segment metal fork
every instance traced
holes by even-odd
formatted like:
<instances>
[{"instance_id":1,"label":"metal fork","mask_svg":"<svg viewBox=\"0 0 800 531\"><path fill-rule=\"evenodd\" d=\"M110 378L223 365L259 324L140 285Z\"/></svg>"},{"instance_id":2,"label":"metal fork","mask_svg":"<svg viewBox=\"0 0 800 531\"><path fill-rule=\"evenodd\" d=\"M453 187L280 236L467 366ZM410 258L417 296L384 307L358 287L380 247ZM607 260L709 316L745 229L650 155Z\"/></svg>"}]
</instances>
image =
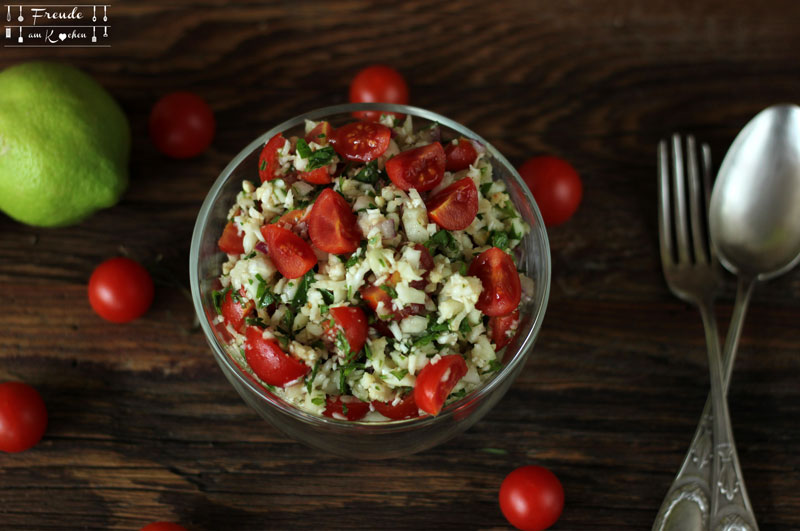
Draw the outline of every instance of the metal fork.
<instances>
[{"instance_id":1,"label":"metal fork","mask_svg":"<svg viewBox=\"0 0 800 531\"><path fill-rule=\"evenodd\" d=\"M658 162L659 200L658 205L660 249L663 272L670 290L678 297L697 306L702 316L708 352L711 392L691 445L682 465L671 486L655 520L653 531L678 530L682 531L709 530L745 531L758 529L742 477L733 437L725 394L731 370L730 348L726 351L725 380L723 374L713 302L722 285L722 270L708 236L706 213L710 196L711 167L710 150L706 144L702 145L702 176L700 171L695 140L691 135L686 140L686 157L684 157L682 138L677 134L672 136L670 145L663 139L658 145Z\"/></svg>"}]
</instances>

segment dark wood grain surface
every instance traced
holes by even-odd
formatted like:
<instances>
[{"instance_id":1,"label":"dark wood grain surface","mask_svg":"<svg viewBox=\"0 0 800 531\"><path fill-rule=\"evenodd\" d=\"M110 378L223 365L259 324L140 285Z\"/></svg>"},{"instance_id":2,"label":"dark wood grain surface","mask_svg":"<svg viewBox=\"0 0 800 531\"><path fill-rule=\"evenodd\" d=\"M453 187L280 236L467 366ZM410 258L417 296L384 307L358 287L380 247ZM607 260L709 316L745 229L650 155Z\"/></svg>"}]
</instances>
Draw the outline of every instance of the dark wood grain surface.
<instances>
[{"instance_id":1,"label":"dark wood grain surface","mask_svg":"<svg viewBox=\"0 0 800 531\"><path fill-rule=\"evenodd\" d=\"M134 135L130 187L120 203L77 225L60 229L33 229L0 215L0 381L19 379L38 387L48 406L50 422L44 441L27 453L0 455L0 528L12 530L137 529L154 520L173 520L192 530L319 529L508 529L496 502L500 481L515 467L529 463L548 466L562 479L566 494L565 511L553 530L649 529L692 435L708 390L704 336L698 311L671 296L661 275L657 245L655 145L659 139L678 129L710 142L717 164L740 127L764 106L800 98L800 3L793 0L426 1L209 2L112 2L110 49L0 49L0 67L35 59L62 60L84 68L110 90L128 114ZM535 154L552 153L571 160L584 178L584 200L574 219L549 231L553 263L551 299L539 340L521 376L494 410L466 433L435 449L407 458L375 462L342 460L299 445L268 425L243 403L221 374L201 333L193 328L193 309L186 296L189 241L200 204L218 173L245 144L273 125L308 109L346 101L349 81L358 68L377 61L393 65L409 79L412 103L457 119L492 142L516 164ZM762 530L800 529L800 271L757 287L747 319L730 393L730 407L745 478ZM156 153L146 134L147 115L157 97L178 88L204 95L215 111L218 127L212 149L196 159L175 162ZM87 278L99 261L124 251L159 270L156 302L144 318L127 325L108 324L93 313L86 297ZM717 310L723 329L732 313L733 277Z\"/></svg>"}]
</instances>

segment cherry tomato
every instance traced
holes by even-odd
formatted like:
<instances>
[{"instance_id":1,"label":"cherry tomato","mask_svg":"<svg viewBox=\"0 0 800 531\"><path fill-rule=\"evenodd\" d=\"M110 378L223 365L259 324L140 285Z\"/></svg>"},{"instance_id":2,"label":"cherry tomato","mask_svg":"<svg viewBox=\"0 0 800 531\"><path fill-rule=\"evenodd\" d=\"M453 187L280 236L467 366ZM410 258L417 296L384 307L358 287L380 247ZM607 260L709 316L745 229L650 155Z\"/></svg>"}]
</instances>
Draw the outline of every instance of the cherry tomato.
<instances>
[{"instance_id":1,"label":"cherry tomato","mask_svg":"<svg viewBox=\"0 0 800 531\"><path fill-rule=\"evenodd\" d=\"M151 139L158 150L164 154L173 158L180 159L189 158L203 153L209 146L213 139L215 131L215 121L213 112L207 103L199 96L190 92L174 92L163 97L154 105L149 118L149 131Z\"/></svg>"},{"instance_id":2,"label":"cherry tomato","mask_svg":"<svg viewBox=\"0 0 800 531\"><path fill-rule=\"evenodd\" d=\"M513 338L519 324L519 308L507 315L490 317L488 324L488 334L497 351L506 346Z\"/></svg>"},{"instance_id":3,"label":"cherry tomato","mask_svg":"<svg viewBox=\"0 0 800 531\"><path fill-rule=\"evenodd\" d=\"M468 227L474 219L478 211L478 190L473 180L469 177L465 177L450 185L437 193L426 202L429 218L442 228L449 230L462 230Z\"/></svg>"},{"instance_id":4,"label":"cherry tomato","mask_svg":"<svg viewBox=\"0 0 800 531\"><path fill-rule=\"evenodd\" d=\"M583 188L581 180L578 174L570 164L564 160L553 156L541 156L527 160L519 169L519 173L532 192L546 225L551 226L558 225L568 220L576 211L581 201Z\"/></svg>"},{"instance_id":5,"label":"cherry tomato","mask_svg":"<svg viewBox=\"0 0 800 531\"><path fill-rule=\"evenodd\" d=\"M547 529L555 523L562 513L564 502L564 493L562 485L556 476L548 469L538 466L529 465L518 468L510 473L502 482L499 494L499 501L502 512L508 521L517 528L524 531L539 531Z\"/></svg>"},{"instance_id":6,"label":"cherry tomato","mask_svg":"<svg viewBox=\"0 0 800 531\"><path fill-rule=\"evenodd\" d=\"M243 305L237 300L233 300L232 291L228 290L220 306L220 308L223 316L226 322L230 324L235 331L240 331L245 322L245 318L254 310L254 303L251 299ZM244 294L246 290L242 289L239 294Z\"/></svg>"},{"instance_id":7,"label":"cherry tomato","mask_svg":"<svg viewBox=\"0 0 800 531\"><path fill-rule=\"evenodd\" d=\"M146 269L132 259L121 257L117 257L102 262L94 271L89 280L88 288L89 302L96 313L101 317L109 321L117 323L123 323L131 321L143 315L149 309L154 297L154 286L152 278Z\"/></svg>"},{"instance_id":8,"label":"cherry tomato","mask_svg":"<svg viewBox=\"0 0 800 531\"><path fill-rule=\"evenodd\" d=\"M397 70L385 65L372 65L360 71L351 82L349 93L349 101L354 103L371 102L405 104L409 103L409 93L408 86L404 78ZM357 111L352 114L361 119L375 121L379 120L381 114L391 114L398 117L397 113L382 113L378 111Z\"/></svg>"},{"instance_id":9,"label":"cherry tomato","mask_svg":"<svg viewBox=\"0 0 800 531\"><path fill-rule=\"evenodd\" d=\"M304 139L309 143L314 142L320 145L327 145L332 134L332 128L329 122L325 121L321 121L305 135Z\"/></svg>"},{"instance_id":10,"label":"cherry tomato","mask_svg":"<svg viewBox=\"0 0 800 531\"><path fill-rule=\"evenodd\" d=\"M270 224L260 227L266 242L269 256L275 266L284 277L291 279L301 277L311 269L317 262L317 258L311 246L299 236L277 224Z\"/></svg>"},{"instance_id":11,"label":"cherry tomato","mask_svg":"<svg viewBox=\"0 0 800 531\"><path fill-rule=\"evenodd\" d=\"M355 122L345 125L335 130L331 139L335 152L348 161L368 162L381 156L389 146L391 139L391 130L384 125L372 122Z\"/></svg>"},{"instance_id":12,"label":"cherry tomato","mask_svg":"<svg viewBox=\"0 0 800 531\"><path fill-rule=\"evenodd\" d=\"M313 244L319 249L326 252L336 254L351 253L358 248L362 235L355 216L346 200L331 188L326 188L319 196L314 203L308 217L309 236Z\"/></svg>"},{"instance_id":13,"label":"cherry tomato","mask_svg":"<svg viewBox=\"0 0 800 531\"><path fill-rule=\"evenodd\" d=\"M355 396L328 396L325 409L322 415L340 420L356 421L362 419L369 411L369 403L360 401Z\"/></svg>"},{"instance_id":14,"label":"cherry tomato","mask_svg":"<svg viewBox=\"0 0 800 531\"><path fill-rule=\"evenodd\" d=\"M339 331L343 332L352 353L357 353L361 351L366 341L368 329L366 316L361 308L348 306L330 308L330 313L334 322L332 326L329 319L322 324L326 329L329 339L335 343L336 337Z\"/></svg>"},{"instance_id":15,"label":"cherry tomato","mask_svg":"<svg viewBox=\"0 0 800 531\"><path fill-rule=\"evenodd\" d=\"M381 286L367 285L359 289L359 293L368 306L379 316L384 319L399 321L411 315L422 315L425 311L425 304L411 303L405 305L399 310L394 310L391 296ZM384 327L378 326L374 327L382 332ZM385 324L379 321L374 324L376 325ZM380 310L378 309L381 302L384 303Z\"/></svg>"},{"instance_id":16,"label":"cherry tomato","mask_svg":"<svg viewBox=\"0 0 800 531\"><path fill-rule=\"evenodd\" d=\"M433 259L428 250L424 245L418 243L414 245L414 248L420 252L420 258L419 262L420 268L423 272L422 279L409 282L409 286L416 289L424 290L424 289L428 282L429 273L435 266Z\"/></svg>"},{"instance_id":17,"label":"cherry tomato","mask_svg":"<svg viewBox=\"0 0 800 531\"><path fill-rule=\"evenodd\" d=\"M241 254L244 252L243 241L243 235L240 235L234 222L228 221L218 242L218 245L221 251L230 254Z\"/></svg>"},{"instance_id":18,"label":"cherry tomato","mask_svg":"<svg viewBox=\"0 0 800 531\"><path fill-rule=\"evenodd\" d=\"M481 281L483 288L475 307L490 317L507 315L517 308L521 299L521 286L519 276L512 259L507 253L496 247L492 247L475 258L468 269L468 275L478 277Z\"/></svg>"},{"instance_id":19,"label":"cherry tomato","mask_svg":"<svg viewBox=\"0 0 800 531\"><path fill-rule=\"evenodd\" d=\"M430 363L423 368L417 376L414 391L415 401L420 409L434 416L439 413L447 397L458 382L467 372L467 365L462 356L458 354L454 354L441 357L436 363Z\"/></svg>"},{"instance_id":20,"label":"cherry tomato","mask_svg":"<svg viewBox=\"0 0 800 531\"><path fill-rule=\"evenodd\" d=\"M33 387L21 382L7 382L0 384L0 451L11 453L20 452L29 449L38 443L44 435L47 425L48 418L45 404L40 395Z\"/></svg>"},{"instance_id":21,"label":"cherry tomato","mask_svg":"<svg viewBox=\"0 0 800 531\"><path fill-rule=\"evenodd\" d=\"M262 183L274 179L279 168L278 157L278 153L285 145L287 141L280 132L269 140L265 145L260 154L258 166L259 176Z\"/></svg>"},{"instance_id":22,"label":"cherry tomato","mask_svg":"<svg viewBox=\"0 0 800 531\"><path fill-rule=\"evenodd\" d=\"M253 372L263 381L271 385L282 387L303 377L310 371L309 367L283 351L276 340L263 338L262 329L256 326L250 326L246 329L245 352L245 357Z\"/></svg>"},{"instance_id":23,"label":"cherry tomato","mask_svg":"<svg viewBox=\"0 0 800 531\"><path fill-rule=\"evenodd\" d=\"M312 184L316 184L320 185L329 184L332 182L332 178L328 171L328 167L321 167L310 171L298 173L298 177L303 180Z\"/></svg>"},{"instance_id":24,"label":"cherry tomato","mask_svg":"<svg viewBox=\"0 0 800 531\"><path fill-rule=\"evenodd\" d=\"M460 138L457 144L449 143L445 146L446 162L446 171L455 172L467 169L470 165L474 163L477 158L477 152L473 144L470 140L464 138Z\"/></svg>"},{"instance_id":25,"label":"cherry tomato","mask_svg":"<svg viewBox=\"0 0 800 531\"><path fill-rule=\"evenodd\" d=\"M431 190L442 180L445 169L446 156L440 142L430 144L402 152L386 161L385 168L389 177L394 184L403 190L409 190L413 188L420 192Z\"/></svg>"},{"instance_id":26,"label":"cherry tomato","mask_svg":"<svg viewBox=\"0 0 800 531\"><path fill-rule=\"evenodd\" d=\"M145 526L139 531L187 531L187 529L180 525L168 522L156 522Z\"/></svg>"},{"instance_id":27,"label":"cherry tomato","mask_svg":"<svg viewBox=\"0 0 800 531\"><path fill-rule=\"evenodd\" d=\"M410 392L396 404L377 401L372 401L372 406L382 415L392 420L399 420L411 418L415 418L419 416L419 409L417 406L414 393Z\"/></svg>"},{"instance_id":28,"label":"cherry tomato","mask_svg":"<svg viewBox=\"0 0 800 531\"><path fill-rule=\"evenodd\" d=\"M305 209L301 208L297 208L299 209L292 210L282 215L275 223L289 230L292 228L304 219Z\"/></svg>"}]
</instances>

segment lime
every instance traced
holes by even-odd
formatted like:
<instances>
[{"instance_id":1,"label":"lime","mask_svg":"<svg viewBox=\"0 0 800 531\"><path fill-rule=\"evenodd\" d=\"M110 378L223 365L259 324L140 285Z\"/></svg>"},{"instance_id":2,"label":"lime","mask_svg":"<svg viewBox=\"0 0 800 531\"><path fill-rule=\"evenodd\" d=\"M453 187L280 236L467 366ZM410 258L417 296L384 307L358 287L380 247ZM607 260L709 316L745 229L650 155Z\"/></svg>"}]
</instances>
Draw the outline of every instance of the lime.
<instances>
[{"instance_id":1,"label":"lime","mask_svg":"<svg viewBox=\"0 0 800 531\"><path fill-rule=\"evenodd\" d=\"M130 144L130 129L127 118L119 106L106 90L93 79L76 68L62 64L43 62L30 62L9 67L0 73L0 209L16 220L35 226L62 226L76 223L98 209L115 205L127 185Z\"/></svg>"}]
</instances>

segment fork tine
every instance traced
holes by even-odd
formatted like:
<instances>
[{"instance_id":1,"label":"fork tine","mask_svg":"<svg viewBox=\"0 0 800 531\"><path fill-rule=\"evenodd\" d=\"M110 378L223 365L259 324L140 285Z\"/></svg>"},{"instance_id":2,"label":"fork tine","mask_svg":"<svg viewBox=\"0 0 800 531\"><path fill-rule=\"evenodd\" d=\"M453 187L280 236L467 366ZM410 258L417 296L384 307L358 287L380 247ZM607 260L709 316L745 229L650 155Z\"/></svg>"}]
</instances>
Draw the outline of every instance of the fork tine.
<instances>
[{"instance_id":1,"label":"fork tine","mask_svg":"<svg viewBox=\"0 0 800 531\"><path fill-rule=\"evenodd\" d=\"M672 137L672 154L673 168L672 177L673 205L675 233L678 261L680 263L686 263L690 261L689 250L689 233L687 221L684 171L683 152L680 135L674 134Z\"/></svg>"},{"instance_id":2,"label":"fork tine","mask_svg":"<svg viewBox=\"0 0 800 531\"><path fill-rule=\"evenodd\" d=\"M706 211L704 190L701 186L700 175L696 146L694 137L689 135L686 140L688 185L689 191L689 224L691 228L694 257L697 263L708 263L709 259L707 231L704 216Z\"/></svg>"},{"instance_id":3,"label":"fork tine","mask_svg":"<svg viewBox=\"0 0 800 531\"><path fill-rule=\"evenodd\" d=\"M660 140L658 147L658 189L659 193L658 212L658 223L661 258L662 264L670 264L674 262L672 246L672 227L670 203L669 157L668 150L668 146L666 140Z\"/></svg>"},{"instance_id":4,"label":"fork tine","mask_svg":"<svg viewBox=\"0 0 800 531\"><path fill-rule=\"evenodd\" d=\"M704 202L706 214L705 220L708 224L708 214L709 210L711 191L712 170L711 149L707 143L703 143L701 146L702 164L702 181L704 196ZM712 264L716 264L718 260L715 248L710 241L710 237L709 235L708 247L710 259ZM707 223L706 227L709 228Z\"/></svg>"}]
</instances>

